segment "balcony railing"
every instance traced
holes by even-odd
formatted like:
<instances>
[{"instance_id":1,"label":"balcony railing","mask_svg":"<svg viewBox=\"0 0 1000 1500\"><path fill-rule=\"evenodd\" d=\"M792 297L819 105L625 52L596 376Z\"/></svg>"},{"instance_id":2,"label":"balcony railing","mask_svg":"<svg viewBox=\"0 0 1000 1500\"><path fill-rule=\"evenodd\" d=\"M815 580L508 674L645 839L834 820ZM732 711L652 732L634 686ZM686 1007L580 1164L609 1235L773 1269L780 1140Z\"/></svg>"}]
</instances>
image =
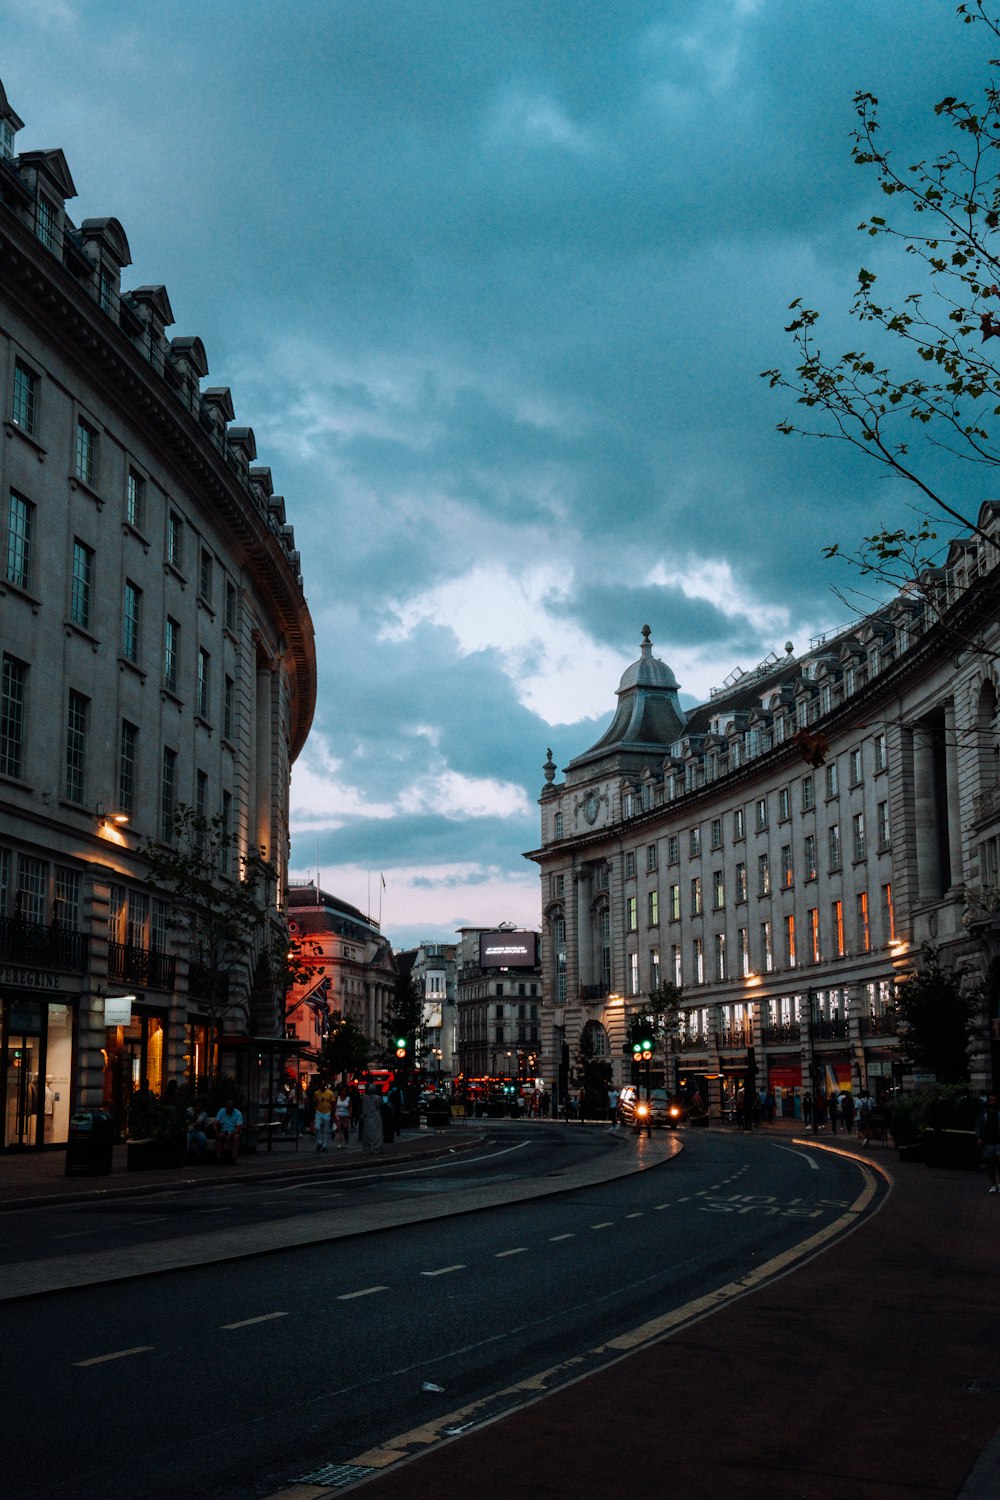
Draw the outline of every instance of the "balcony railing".
<instances>
[{"instance_id":1,"label":"balcony railing","mask_svg":"<svg viewBox=\"0 0 1000 1500\"><path fill-rule=\"evenodd\" d=\"M709 1037L707 1033L701 1032L685 1032L680 1039L680 1047L682 1051L705 1050L709 1045Z\"/></svg>"},{"instance_id":2,"label":"balcony railing","mask_svg":"<svg viewBox=\"0 0 1000 1500\"><path fill-rule=\"evenodd\" d=\"M149 988L171 990L174 984L175 958L137 945L110 942L108 954L108 973L110 979Z\"/></svg>"},{"instance_id":3,"label":"balcony railing","mask_svg":"<svg viewBox=\"0 0 1000 1500\"><path fill-rule=\"evenodd\" d=\"M848 1023L845 1017L836 1016L829 1018L820 1017L816 1023L815 1036L819 1039L846 1039L849 1033Z\"/></svg>"},{"instance_id":4,"label":"balcony railing","mask_svg":"<svg viewBox=\"0 0 1000 1500\"><path fill-rule=\"evenodd\" d=\"M897 1034L898 1028L898 1018L894 1012L884 1012L861 1017L859 1025L861 1037L893 1036Z\"/></svg>"},{"instance_id":5,"label":"balcony railing","mask_svg":"<svg viewBox=\"0 0 1000 1500\"><path fill-rule=\"evenodd\" d=\"M762 1029L762 1042L765 1046L799 1042L801 1038L801 1027L799 1023L784 1023Z\"/></svg>"},{"instance_id":6,"label":"balcony railing","mask_svg":"<svg viewBox=\"0 0 1000 1500\"><path fill-rule=\"evenodd\" d=\"M605 982L597 984L586 985L580 986L579 995L579 999L583 1001L589 1001L602 999L606 998L609 993L609 985Z\"/></svg>"},{"instance_id":7,"label":"balcony railing","mask_svg":"<svg viewBox=\"0 0 1000 1500\"><path fill-rule=\"evenodd\" d=\"M751 1028L737 1027L724 1028L720 1033L720 1046L724 1048L745 1048L753 1044L753 1034Z\"/></svg>"},{"instance_id":8,"label":"balcony railing","mask_svg":"<svg viewBox=\"0 0 1000 1500\"><path fill-rule=\"evenodd\" d=\"M86 971L88 960L88 938L82 933L57 927L51 927L14 917L0 919L0 958L5 962L81 973Z\"/></svg>"}]
</instances>

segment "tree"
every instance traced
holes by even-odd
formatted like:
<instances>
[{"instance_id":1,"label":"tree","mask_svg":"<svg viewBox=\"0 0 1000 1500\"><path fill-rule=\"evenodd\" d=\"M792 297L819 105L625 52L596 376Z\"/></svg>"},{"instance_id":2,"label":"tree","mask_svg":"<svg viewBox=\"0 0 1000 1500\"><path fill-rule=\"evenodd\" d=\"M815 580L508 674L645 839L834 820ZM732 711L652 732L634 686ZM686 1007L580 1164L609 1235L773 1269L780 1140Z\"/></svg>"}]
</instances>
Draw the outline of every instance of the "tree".
<instances>
[{"instance_id":1,"label":"tree","mask_svg":"<svg viewBox=\"0 0 1000 1500\"><path fill-rule=\"evenodd\" d=\"M670 981L664 981L648 995L645 1005L630 1017L628 1028L628 1045L647 1037L652 1039L655 1050L663 1053L665 1068L672 1045L679 1033L682 989Z\"/></svg>"},{"instance_id":2,"label":"tree","mask_svg":"<svg viewBox=\"0 0 1000 1500\"><path fill-rule=\"evenodd\" d=\"M941 607L936 582L927 576L940 524L975 533L979 530L950 487L954 464L936 471L934 459L942 454L987 471L1000 466L1000 436L994 420L1000 413L1000 348L988 341L1000 335L1000 62L990 59L980 102L970 102L949 94L934 106L934 116L949 129L948 143L932 156L901 169L891 149L880 143L879 98L864 90L854 96L857 118L851 157L859 167L874 171L887 206L885 214L871 214L858 228L865 236L915 259L922 279L909 295L883 299L874 270L859 268L851 313L874 336L876 353L856 348L829 358L819 344L820 314L795 298L789 327L799 358L793 375L774 368L762 373L772 386L791 391L812 420L780 422L777 430L849 443L913 489L918 520L910 527L882 528L863 539L856 554L842 554L838 542L825 549L828 557L843 555L860 570L896 587L920 587L935 610ZM985 11L986 0L970 0L956 8L962 23L983 25L1000 38L1000 20Z\"/></svg>"},{"instance_id":3,"label":"tree","mask_svg":"<svg viewBox=\"0 0 1000 1500\"><path fill-rule=\"evenodd\" d=\"M370 1040L351 1016L336 1012L332 1017L320 1051L319 1066L320 1072L329 1076L361 1072L369 1063L372 1045Z\"/></svg>"},{"instance_id":4,"label":"tree","mask_svg":"<svg viewBox=\"0 0 1000 1500\"><path fill-rule=\"evenodd\" d=\"M426 1046L427 1030L424 1019L424 993L419 981L411 972L397 975L392 1004L388 1014L381 1024L384 1038L383 1054L385 1062L392 1067L403 1068L408 1072L419 1065ZM407 1054L404 1060L397 1059L397 1041L405 1037Z\"/></svg>"},{"instance_id":5,"label":"tree","mask_svg":"<svg viewBox=\"0 0 1000 1500\"><path fill-rule=\"evenodd\" d=\"M946 1084L968 1083L969 1077L969 1051L981 1000L981 991L963 989L959 975L941 968L936 949L924 946L921 968L900 982L896 990L896 1010L899 1022L899 1051L902 1059L918 1072L934 1074L939 1082Z\"/></svg>"},{"instance_id":6,"label":"tree","mask_svg":"<svg viewBox=\"0 0 1000 1500\"><path fill-rule=\"evenodd\" d=\"M270 903L276 872L262 862L240 855L237 842L221 814L209 818L185 804L178 804L171 821L169 842L146 841L139 850L148 867L147 883L159 894L170 896L170 924L183 934L189 958L189 995L203 1005L209 1022L209 1072L217 1067L217 1043L224 1018L246 1004L246 992L234 982L242 973L248 985L262 983L283 994L289 984L316 972L312 965L303 966L300 946L291 942L286 926Z\"/></svg>"}]
</instances>

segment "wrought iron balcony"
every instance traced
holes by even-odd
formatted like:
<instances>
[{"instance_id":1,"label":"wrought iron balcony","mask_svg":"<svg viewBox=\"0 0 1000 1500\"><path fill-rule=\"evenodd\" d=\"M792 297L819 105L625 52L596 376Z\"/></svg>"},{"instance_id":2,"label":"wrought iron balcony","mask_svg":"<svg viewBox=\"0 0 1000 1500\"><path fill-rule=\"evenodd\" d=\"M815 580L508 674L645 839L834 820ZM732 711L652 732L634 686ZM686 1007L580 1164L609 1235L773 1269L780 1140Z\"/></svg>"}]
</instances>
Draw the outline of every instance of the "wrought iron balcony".
<instances>
[{"instance_id":1,"label":"wrought iron balcony","mask_svg":"<svg viewBox=\"0 0 1000 1500\"><path fill-rule=\"evenodd\" d=\"M848 1023L845 1017L836 1016L829 1018L820 1017L816 1023L815 1036L819 1039L847 1039L849 1032Z\"/></svg>"},{"instance_id":2,"label":"wrought iron balcony","mask_svg":"<svg viewBox=\"0 0 1000 1500\"><path fill-rule=\"evenodd\" d=\"M173 988L175 972L175 958L170 956L132 944L113 942L108 945L108 973L110 979L149 988L169 990Z\"/></svg>"},{"instance_id":3,"label":"wrought iron balcony","mask_svg":"<svg viewBox=\"0 0 1000 1500\"><path fill-rule=\"evenodd\" d=\"M881 1013L860 1017L860 1033L862 1037L894 1036L898 1031L898 1016L893 1012L883 1012Z\"/></svg>"},{"instance_id":4,"label":"wrought iron balcony","mask_svg":"<svg viewBox=\"0 0 1000 1500\"><path fill-rule=\"evenodd\" d=\"M762 1033L762 1042L765 1046L799 1042L801 1038L801 1027L799 1023L786 1023L763 1028Z\"/></svg>"},{"instance_id":5,"label":"wrought iron balcony","mask_svg":"<svg viewBox=\"0 0 1000 1500\"><path fill-rule=\"evenodd\" d=\"M16 917L0 919L0 960L9 963L81 973L86 972L88 961L88 938L79 932L32 922Z\"/></svg>"},{"instance_id":6,"label":"wrought iron balcony","mask_svg":"<svg viewBox=\"0 0 1000 1500\"><path fill-rule=\"evenodd\" d=\"M606 998L609 993L609 985L605 982L597 984L585 985L580 986L579 993L579 999L582 1001L592 1001Z\"/></svg>"},{"instance_id":7,"label":"wrought iron balcony","mask_svg":"<svg viewBox=\"0 0 1000 1500\"><path fill-rule=\"evenodd\" d=\"M740 1027L723 1028L720 1034L720 1046L724 1048L745 1048L753 1044L753 1029Z\"/></svg>"},{"instance_id":8,"label":"wrought iron balcony","mask_svg":"<svg viewBox=\"0 0 1000 1500\"><path fill-rule=\"evenodd\" d=\"M705 1050L709 1045L709 1037L707 1033L699 1032L685 1032L680 1039L680 1051Z\"/></svg>"}]
</instances>

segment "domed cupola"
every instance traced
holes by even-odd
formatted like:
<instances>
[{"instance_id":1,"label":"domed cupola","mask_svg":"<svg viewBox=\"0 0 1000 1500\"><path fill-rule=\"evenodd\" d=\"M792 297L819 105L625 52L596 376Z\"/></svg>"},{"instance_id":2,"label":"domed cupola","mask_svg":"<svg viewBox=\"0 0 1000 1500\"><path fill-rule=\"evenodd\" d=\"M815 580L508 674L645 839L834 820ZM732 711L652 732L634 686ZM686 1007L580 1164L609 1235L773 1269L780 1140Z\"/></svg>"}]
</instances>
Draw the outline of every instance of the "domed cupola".
<instances>
[{"instance_id":1,"label":"domed cupola","mask_svg":"<svg viewBox=\"0 0 1000 1500\"><path fill-rule=\"evenodd\" d=\"M642 641L639 659L627 668L622 676L617 692L618 706L610 727L592 748L570 762L573 768L612 753L661 754L680 737L687 719L678 702L678 683L671 669L652 653L649 625L642 627Z\"/></svg>"}]
</instances>

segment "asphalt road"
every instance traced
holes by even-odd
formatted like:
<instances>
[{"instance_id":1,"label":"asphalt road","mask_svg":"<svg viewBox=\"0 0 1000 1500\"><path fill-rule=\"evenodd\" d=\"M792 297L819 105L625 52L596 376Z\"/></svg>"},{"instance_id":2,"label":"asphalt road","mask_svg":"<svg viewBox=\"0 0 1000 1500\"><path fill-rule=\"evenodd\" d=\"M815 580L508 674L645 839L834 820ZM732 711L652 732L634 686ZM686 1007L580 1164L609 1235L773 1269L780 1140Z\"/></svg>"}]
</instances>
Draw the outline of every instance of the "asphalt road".
<instances>
[{"instance_id":1,"label":"asphalt road","mask_svg":"<svg viewBox=\"0 0 1000 1500\"><path fill-rule=\"evenodd\" d=\"M442 1422L471 1403L509 1405L511 1387L543 1369L558 1384L643 1342L627 1331L682 1311L849 1218L863 1179L851 1162L798 1150L786 1143L691 1134L683 1155L637 1176L559 1195L227 1264L9 1304L2 1311L6 1358L1 1381L6 1430L19 1435L5 1456L5 1492L15 1500L133 1500L188 1493L205 1500L251 1500L339 1464L364 1473L364 1455L416 1425ZM401 1196L427 1190L404 1177L381 1181L379 1191Z\"/></svg>"}]
</instances>

